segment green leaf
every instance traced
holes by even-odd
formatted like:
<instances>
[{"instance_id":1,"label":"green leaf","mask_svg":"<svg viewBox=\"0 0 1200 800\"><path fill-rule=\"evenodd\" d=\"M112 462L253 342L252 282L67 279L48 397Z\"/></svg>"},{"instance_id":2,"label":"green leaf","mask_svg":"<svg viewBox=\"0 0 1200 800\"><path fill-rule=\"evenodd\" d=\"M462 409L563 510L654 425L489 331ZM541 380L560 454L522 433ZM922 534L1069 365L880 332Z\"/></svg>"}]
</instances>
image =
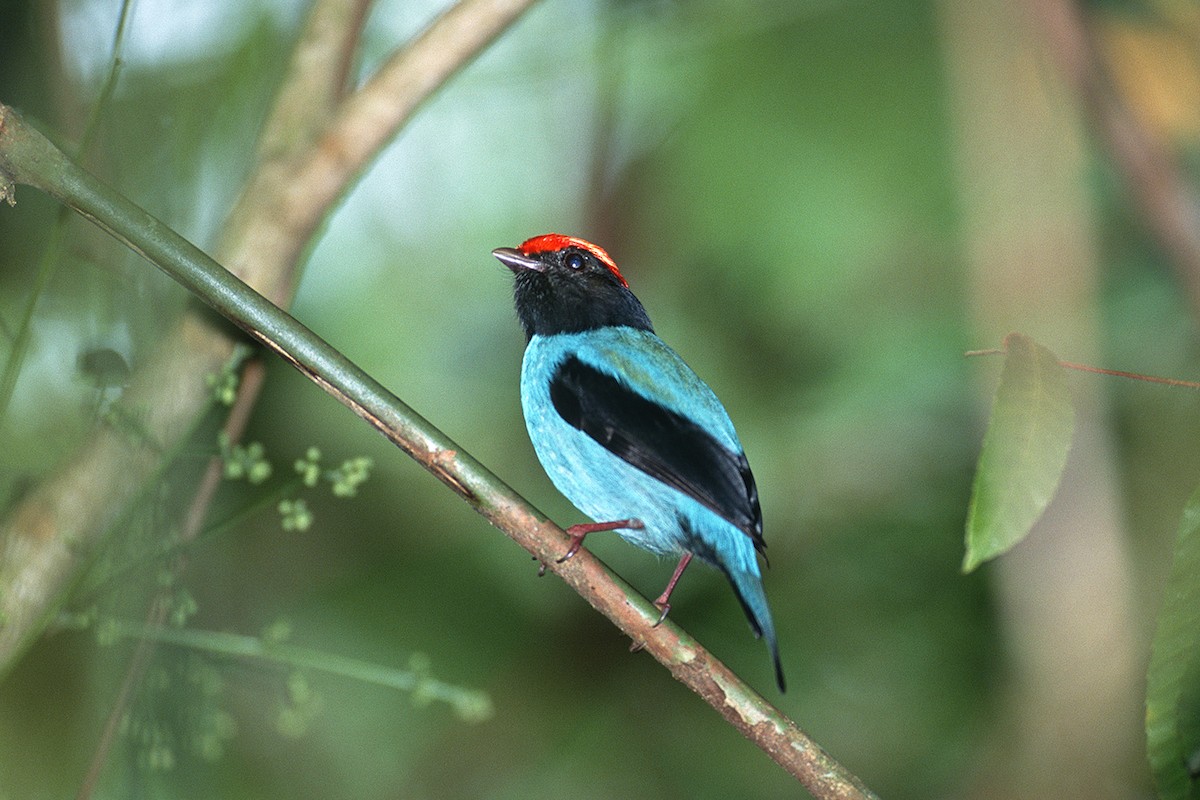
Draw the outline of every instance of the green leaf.
<instances>
[{"instance_id":1,"label":"green leaf","mask_svg":"<svg viewBox=\"0 0 1200 800\"><path fill-rule=\"evenodd\" d=\"M1178 534L1171 571L1157 625L1147 680L1146 734L1148 756L1161 800L1194 800L1200 797L1200 780L1191 776L1200 774L1200 491L1198 487L1185 507Z\"/></svg>"},{"instance_id":2,"label":"green leaf","mask_svg":"<svg viewBox=\"0 0 1200 800\"><path fill-rule=\"evenodd\" d=\"M1074 412L1062 368L1055 355L1026 336L1014 333L1005 337L1006 358L975 475L966 528L966 550L962 570L969 573L981 563L1004 553L1024 538L1043 513L1057 489L1066 462L1074 426Z\"/></svg>"}]
</instances>

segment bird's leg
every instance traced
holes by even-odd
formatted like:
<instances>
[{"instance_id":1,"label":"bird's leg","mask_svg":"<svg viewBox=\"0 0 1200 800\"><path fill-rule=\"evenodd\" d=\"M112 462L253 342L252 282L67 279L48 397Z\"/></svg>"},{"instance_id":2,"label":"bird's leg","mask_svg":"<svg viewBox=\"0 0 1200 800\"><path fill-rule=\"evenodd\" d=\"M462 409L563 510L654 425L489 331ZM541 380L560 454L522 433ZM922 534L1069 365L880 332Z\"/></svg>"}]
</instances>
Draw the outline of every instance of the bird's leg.
<instances>
[{"instance_id":1,"label":"bird's leg","mask_svg":"<svg viewBox=\"0 0 1200 800\"><path fill-rule=\"evenodd\" d=\"M666 618L671 608L669 599L683 572L690 562L693 556L691 552L685 552L675 570L667 586L659 597L653 601L653 605L661 611L660 615L652 627L658 627ZM630 644L630 652L638 652L644 648L645 642L636 641Z\"/></svg>"},{"instance_id":2,"label":"bird's leg","mask_svg":"<svg viewBox=\"0 0 1200 800\"><path fill-rule=\"evenodd\" d=\"M640 520L631 518L608 522L574 524L565 530L570 538L571 546L561 558L557 559L557 563L563 563L575 555L581 548L585 537L590 533L623 529L640 529L644 526Z\"/></svg>"},{"instance_id":3,"label":"bird's leg","mask_svg":"<svg viewBox=\"0 0 1200 800\"><path fill-rule=\"evenodd\" d=\"M660 625L666 619L671 607L669 601L670 596L674 590L682 574L690 562L693 556L691 552L685 552L677 566L668 584L660 596L653 601L653 605L662 612L653 627Z\"/></svg>"},{"instance_id":4,"label":"bird's leg","mask_svg":"<svg viewBox=\"0 0 1200 800\"><path fill-rule=\"evenodd\" d=\"M575 555L581 548L585 538L589 533L621 529L643 529L643 523L639 519L631 518L611 522L591 523L583 523L570 526L565 531L570 538L571 544L567 552L560 558L556 559L556 563L563 563ZM545 573L547 566L544 562L539 565L538 577L542 577Z\"/></svg>"}]
</instances>

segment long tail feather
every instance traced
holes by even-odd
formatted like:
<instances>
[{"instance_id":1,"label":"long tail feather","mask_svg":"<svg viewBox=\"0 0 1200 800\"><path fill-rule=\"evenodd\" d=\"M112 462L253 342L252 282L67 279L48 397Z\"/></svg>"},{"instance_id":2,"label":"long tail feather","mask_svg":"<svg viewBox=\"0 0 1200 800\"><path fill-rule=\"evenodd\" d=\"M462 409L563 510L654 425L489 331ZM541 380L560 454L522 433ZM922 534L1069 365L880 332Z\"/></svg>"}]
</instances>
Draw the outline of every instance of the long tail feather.
<instances>
[{"instance_id":1,"label":"long tail feather","mask_svg":"<svg viewBox=\"0 0 1200 800\"><path fill-rule=\"evenodd\" d=\"M725 571L734 591L746 614L756 637L765 638L774 666L777 684L781 693L786 692L786 682L783 672L773 620L768 605L760 576L742 571L737 572Z\"/></svg>"}]
</instances>

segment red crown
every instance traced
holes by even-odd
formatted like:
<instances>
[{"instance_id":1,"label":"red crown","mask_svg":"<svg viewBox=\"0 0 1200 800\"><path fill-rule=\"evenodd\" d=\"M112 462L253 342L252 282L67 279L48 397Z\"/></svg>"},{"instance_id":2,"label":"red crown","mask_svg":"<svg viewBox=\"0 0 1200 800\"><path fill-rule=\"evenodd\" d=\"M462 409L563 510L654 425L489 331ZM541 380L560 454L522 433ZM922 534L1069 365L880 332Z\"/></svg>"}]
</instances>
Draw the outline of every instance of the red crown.
<instances>
[{"instance_id":1,"label":"red crown","mask_svg":"<svg viewBox=\"0 0 1200 800\"><path fill-rule=\"evenodd\" d=\"M551 233L531 238L522 243L519 247L520 252L528 256L565 249L569 247L577 247L590 253L609 269L622 285L628 288L628 283L619 270L615 262L604 249L581 238L559 234Z\"/></svg>"}]
</instances>

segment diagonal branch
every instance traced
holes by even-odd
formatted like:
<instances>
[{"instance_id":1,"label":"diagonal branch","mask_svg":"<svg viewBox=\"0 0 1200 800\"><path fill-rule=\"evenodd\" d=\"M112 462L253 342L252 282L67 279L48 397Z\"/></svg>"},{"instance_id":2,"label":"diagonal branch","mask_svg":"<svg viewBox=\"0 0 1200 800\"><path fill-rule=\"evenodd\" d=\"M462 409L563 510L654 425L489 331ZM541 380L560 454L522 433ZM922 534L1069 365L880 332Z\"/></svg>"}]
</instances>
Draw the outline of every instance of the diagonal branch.
<instances>
[{"instance_id":1,"label":"diagonal branch","mask_svg":"<svg viewBox=\"0 0 1200 800\"><path fill-rule=\"evenodd\" d=\"M239 277L282 306L292 295L295 271L316 228L356 177L420 104L534 2L530 0L461 0L390 61L363 88L343 99L346 57L326 71L308 69L306 78L283 90L263 132L258 164L232 211L215 253ZM138 415L145 440L133 441L119 431L99 428L69 461L28 494L0 524L0 674L4 673L44 628L95 547L160 463L160 452L144 443L154 441L167 450L189 431L210 400L203 378L227 363L235 342L200 314L186 314L166 332L154 354L135 373L121 401ZM75 206L86 216L100 220L115 211L109 197L66 159L36 149L17 155L39 137L8 111L0 120L0 170L14 181L38 184L61 200L74 193L91 196L92 207ZM129 205L127 222L146 236L136 245L119 236L141 253L153 249L183 257L173 232L143 211ZM366 0L321 0L309 22L341 32L362 21ZM296 68L310 53L308 35L297 48ZM12 201L12 184L0 179L0 200ZM54 189L38 178L38 170L56 173ZM385 114L385 100L399 111ZM208 283L202 291L223 291Z\"/></svg>"},{"instance_id":2,"label":"diagonal branch","mask_svg":"<svg viewBox=\"0 0 1200 800\"><path fill-rule=\"evenodd\" d=\"M549 567L614 624L664 664L677 679L699 694L729 722L798 779L817 797L848 800L875 796L787 718L669 620L657 628L658 611L587 551L559 565L554 558L568 546L566 535L469 454L315 334L157 220L79 168L11 112L0 106L0 173L45 190L127 244L314 381L383 434L471 504L485 518Z\"/></svg>"},{"instance_id":3,"label":"diagonal branch","mask_svg":"<svg viewBox=\"0 0 1200 800\"><path fill-rule=\"evenodd\" d=\"M353 182L412 115L430 96L533 4L534 0L460 0L406 47L393 54L363 86L345 99L335 115L309 145L287 157L273 158L254 176L233 213L218 257L236 274L257 288L260 273L271 269L276 261L295 264L320 222ZM240 214L249 197L269 209L270 214ZM289 293L279 286L276 291L263 293L282 305ZM286 130L278 133L286 139Z\"/></svg>"}]
</instances>

